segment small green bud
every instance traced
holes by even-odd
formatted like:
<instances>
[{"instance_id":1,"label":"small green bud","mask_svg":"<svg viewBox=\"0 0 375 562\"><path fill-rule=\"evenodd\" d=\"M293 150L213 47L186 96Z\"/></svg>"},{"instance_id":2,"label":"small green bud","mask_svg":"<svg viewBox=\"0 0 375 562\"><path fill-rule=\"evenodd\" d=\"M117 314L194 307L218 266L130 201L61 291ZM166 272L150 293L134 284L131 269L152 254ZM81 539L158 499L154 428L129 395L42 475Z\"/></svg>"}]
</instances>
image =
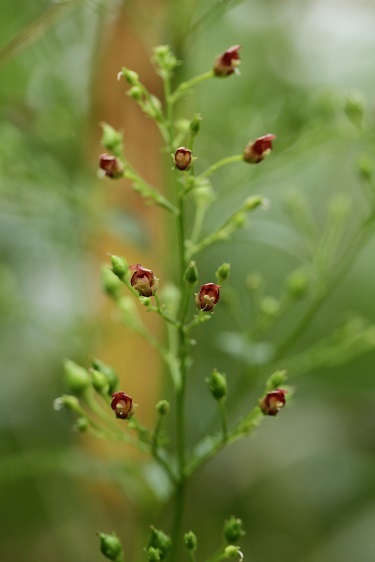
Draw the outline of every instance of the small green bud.
<instances>
[{"instance_id":1,"label":"small green bud","mask_svg":"<svg viewBox=\"0 0 375 562\"><path fill-rule=\"evenodd\" d=\"M102 128L103 130L101 142L104 148L111 151L117 156L121 155L123 150L122 133L118 131L116 131L113 127L106 123L101 123Z\"/></svg>"},{"instance_id":2,"label":"small green bud","mask_svg":"<svg viewBox=\"0 0 375 562\"><path fill-rule=\"evenodd\" d=\"M77 419L75 424L74 425L74 430L79 432L83 433L87 431L89 427L89 423L86 417L81 417Z\"/></svg>"},{"instance_id":3,"label":"small green bud","mask_svg":"<svg viewBox=\"0 0 375 562\"><path fill-rule=\"evenodd\" d=\"M151 562L159 562L161 559L160 552L158 548L155 548L151 546L146 551L148 561Z\"/></svg>"},{"instance_id":4,"label":"small green bud","mask_svg":"<svg viewBox=\"0 0 375 562\"><path fill-rule=\"evenodd\" d=\"M158 413L158 414L163 416L168 414L170 409L170 405L168 401L166 400L160 400L156 405L156 409Z\"/></svg>"},{"instance_id":5,"label":"small green bud","mask_svg":"<svg viewBox=\"0 0 375 562\"><path fill-rule=\"evenodd\" d=\"M189 128L192 135L197 135L200 130L201 125L202 121L202 116L199 114L195 114L189 125Z\"/></svg>"},{"instance_id":6,"label":"small green bud","mask_svg":"<svg viewBox=\"0 0 375 562\"><path fill-rule=\"evenodd\" d=\"M230 559L235 558L242 560L243 559L243 555L241 551L239 546L232 545L228 545L224 550L224 556L226 559Z\"/></svg>"},{"instance_id":7,"label":"small green bud","mask_svg":"<svg viewBox=\"0 0 375 562\"><path fill-rule=\"evenodd\" d=\"M232 516L227 520L225 521L224 525L223 532L225 539L229 544L233 544L238 541L241 537L245 535L245 532L243 528L243 524L241 519L234 517L236 516Z\"/></svg>"},{"instance_id":8,"label":"small green bud","mask_svg":"<svg viewBox=\"0 0 375 562\"><path fill-rule=\"evenodd\" d=\"M107 379L103 373L94 369L90 369L90 371L92 378L92 385L97 392L101 394L104 393L109 393L109 385Z\"/></svg>"},{"instance_id":9,"label":"small green bud","mask_svg":"<svg viewBox=\"0 0 375 562\"><path fill-rule=\"evenodd\" d=\"M87 370L70 360L66 360L64 363L64 382L66 386L69 390L75 394L80 394L82 393L91 386L91 378Z\"/></svg>"},{"instance_id":10,"label":"small green bud","mask_svg":"<svg viewBox=\"0 0 375 562\"><path fill-rule=\"evenodd\" d=\"M364 113L363 102L358 95L356 95L347 98L345 102L344 109L345 113L347 117L356 127L360 127L362 124Z\"/></svg>"},{"instance_id":11,"label":"small green bud","mask_svg":"<svg viewBox=\"0 0 375 562\"><path fill-rule=\"evenodd\" d=\"M309 278L305 270L301 268L298 268L289 275L286 282L288 292L290 296L294 298L299 299L305 296L308 290Z\"/></svg>"},{"instance_id":12,"label":"small green bud","mask_svg":"<svg viewBox=\"0 0 375 562\"><path fill-rule=\"evenodd\" d=\"M280 308L280 303L274 298L270 296L267 296L260 300L260 309L266 316L270 317L274 317L278 312Z\"/></svg>"},{"instance_id":13,"label":"small green bud","mask_svg":"<svg viewBox=\"0 0 375 562\"><path fill-rule=\"evenodd\" d=\"M249 291L254 292L258 291L262 286L263 284L263 279L261 275L257 273L256 273L248 275L246 281L246 286Z\"/></svg>"},{"instance_id":14,"label":"small green bud","mask_svg":"<svg viewBox=\"0 0 375 562\"><path fill-rule=\"evenodd\" d=\"M127 93L131 98L137 101L142 101L144 98L144 92L143 88L139 85L135 85L130 88Z\"/></svg>"},{"instance_id":15,"label":"small green bud","mask_svg":"<svg viewBox=\"0 0 375 562\"><path fill-rule=\"evenodd\" d=\"M215 274L217 280L219 284L222 284L229 276L231 267L229 263L223 263L217 270Z\"/></svg>"},{"instance_id":16,"label":"small green bud","mask_svg":"<svg viewBox=\"0 0 375 562\"><path fill-rule=\"evenodd\" d=\"M184 278L187 283L191 285L195 285L197 283L198 279L198 272L197 268L196 263L195 261L191 261L186 271L185 272Z\"/></svg>"},{"instance_id":17,"label":"small green bud","mask_svg":"<svg viewBox=\"0 0 375 562\"><path fill-rule=\"evenodd\" d=\"M219 373L215 368L210 377L206 378L206 382L211 393L215 400L219 401L226 397L227 393L227 388L226 375Z\"/></svg>"},{"instance_id":18,"label":"small green bud","mask_svg":"<svg viewBox=\"0 0 375 562\"><path fill-rule=\"evenodd\" d=\"M240 211L233 215L231 219L231 223L237 228L241 228L246 225L247 219L246 215L244 212Z\"/></svg>"},{"instance_id":19,"label":"small green bud","mask_svg":"<svg viewBox=\"0 0 375 562\"><path fill-rule=\"evenodd\" d=\"M110 534L104 533L98 533L100 541L100 550L103 555L107 558L111 560L116 561L121 554L123 549L121 543L119 539L115 533Z\"/></svg>"},{"instance_id":20,"label":"small green bud","mask_svg":"<svg viewBox=\"0 0 375 562\"><path fill-rule=\"evenodd\" d=\"M116 255L111 255L112 270L115 275L120 279L122 280L125 276L128 271L128 265L124 258L120 257Z\"/></svg>"},{"instance_id":21,"label":"small green bud","mask_svg":"<svg viewBox=\"0 0 375 562\"><path fill-rule=\"evenodd\" d=\"M198 542L197 538L194 532L190 531L184 534L184 543L187 550L194 552L197 550Z\"/></svg>"},{"instance_id":22,"label":"small green bud","mask_svg":"<svg viewBox=\"0 0 375 562\"><path fill-rule=\"evenodd\" d=\"M247 198L244 202L242 209L247 212L251 211L261 206L266 206L269 204L268 199L265 198L258 195L254 195L256 196L251 196Z\"/></svg>"},{"instance_id":23,"label":"small green bud","mask_svg":"<svg viewBox=\"0 0 375 562\"><path fill-rule=\"evenodd\" d=\"M361 179L370 182L373 176L373 172L374 168L372 160L368 157L367 156L363 156L358 160L357 165L359 174Z\"/></svg>"},{"instance_id":24,"label":"small green bud","mask_svg":"<svg viewBox=\"0 0 375 562\"><path fill-rule=\"evenodd\" d=\"M112 297L117 298L122 287L122 283L119 279L107 265L103 265L101 270L102 282L102 286L104 290L108 295Z\"/></svg>"},{"instance_id":25,"label":"small green bud","mask_svg":"<svg viewBox=\"0 0 375 562\"><path fill-rule=\"evenodd\" d=\"M139 76L135 71L128 69L124 66L118 75L119 79L122 75L132 87L139 84Z\"/></svg>"},{"instance_id":26,"label":"small green bud","mask_svg":"<svg viewBox=\"0 0 375 562\"><path fill-rule=\"evenodd\" d=\"M105 376L108 387L108 394L110 395L118 388L119 380L118 376L112 367L108 365L96 358L92 359L92 366L95 371L99 372Z\"/></svg>"},{"instance_id":27,"label":"small green bud","mask_svg":"<svg viewBox=\"0 0 375 562\"><path fill-rule=\"evenodd\" d=\"M286 377L287 373L286 370L279 370L275 372L268 378L268 379L266 383L266 392L271 391L283 386L284 386L287 376Z\"/></svg>"},{"instance_id":28,"label":"small green bud","mask_svg":"<svg viewBox=\"0 0 375 562\"><path fill-rule=\"evenodd\" d=\"M148 544L148 551L152 547L159 551L160 560L164 559L166 555L167 555L171 548L172 544L170 537L160 530L159 530L152 526L151 529L151 533Z\"/></svg>"},{"instance_id":29,"label":"small green bud","mask_svg":"<svg viewBox=\"0 0 375 562\"><path fill-rule=\"evenodd\" d=\"M153 56L152 61L158 66L159 70L159 74L162 76L171 76L173 71L180 63L172 51L170 45L161 45L153 48Z\"/></svg>"}]
</instances>

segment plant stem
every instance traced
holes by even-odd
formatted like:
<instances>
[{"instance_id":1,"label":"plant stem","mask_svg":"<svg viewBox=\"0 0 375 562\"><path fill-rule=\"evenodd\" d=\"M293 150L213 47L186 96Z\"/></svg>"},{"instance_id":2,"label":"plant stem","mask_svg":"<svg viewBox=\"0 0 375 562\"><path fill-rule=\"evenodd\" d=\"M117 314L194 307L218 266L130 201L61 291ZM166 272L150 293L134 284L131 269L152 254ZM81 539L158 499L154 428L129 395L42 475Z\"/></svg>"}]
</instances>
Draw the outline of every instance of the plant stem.
<instances>
[{"instance_id":1,"label":"plant stem","mask_svg":"<svg viewBox=\"0 0 375 562\"><path fill-rule=\"evenodd\" d=\"M201 82L214 77L214 72L211 70L194 77L194 78L180 84L173 93L168 96L167 101L172 105L177 101L184 95L188 93L191 88Z\"/></svg>"},{"instance_id":2,"label":"plant stem","mask_svg":"<svg viewBox=\"0 0 375 562\"><path fill-rule=\"evenodd\" d=\"M199 175L199 178L205 178L209 176L219 169L221 167L231 163L239 162L243 160L243 155L241 154L236 154L238 155L234 155L227 157L226 157L218 161L207 169L203 173Z\"/></svg>"}]
</instances>

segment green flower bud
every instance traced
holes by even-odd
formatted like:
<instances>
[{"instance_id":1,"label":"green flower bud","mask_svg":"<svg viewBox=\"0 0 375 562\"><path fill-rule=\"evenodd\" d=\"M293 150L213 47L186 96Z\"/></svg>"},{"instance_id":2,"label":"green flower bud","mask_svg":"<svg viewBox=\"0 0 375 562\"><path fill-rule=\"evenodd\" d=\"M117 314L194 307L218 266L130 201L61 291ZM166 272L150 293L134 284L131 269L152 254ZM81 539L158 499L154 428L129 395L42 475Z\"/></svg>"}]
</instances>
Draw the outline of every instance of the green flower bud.
<instances>
[{"instance_id":1,"label":"green flower bud","mask_svg":"<svg viewBox=\"0 0 375 562\"><path fill-rule=\"evenodd\" d=\"M137 101L142 101L144 98L144 92L143 88L139 85L134 85L136 86L132 86L127 93L133 99Z\"/></svg>"},{"instance_id":2,"label":"green flower bud","mask_svg":"<svg viewBox=\"0 0 375 562\"><path fill-rule=\"evenodd\" d=\"M299 299L305 296L308 290L309 281L309 277L304 269L299 268L294 271L288 276L286 284L289 295L294 298Z\"/></svg>"},{"instance_id":3,"label":"green flower bud","mask_svg":"<svg viewBox=\"0 0 375 562\"><path fill-rule=\"evenodd\" d=\"M344 110L347 117L356 127L360 127L362 125L364 113L363 102L357 94L356 96L348 97L345 102Z\"/></svg>"},{"instance_id":4,"label":"green flower bud","mask_svg":"<svg viewBox=\"0 0 375 562\"><path fill-rule=\"evenodd\" d=\"M128 265L125 259L116 255L111 255L112 270L115 275L120 279L122 280L128 271Z\"/></svg>"},{"instance_id":5,"label":"green flower bud","mask_svg":"<svg viewBox=\"0 0 375 562\"><path fill-rule=\"evenodd\" d=\"M187 550L194 552L197 550L198 542L197 538L194 532L190 531L184 534L184 543Z\"/></svg>"},{"instance_id":6,"label":"green flower bud","mask_svg":"<svg viewBox=\"0 0 375 562\"><path fill-rule=\"evenodd\" d=\"M166 400L160 400L156 405L156 409L158 413L158 414L163 416L168 414L170 409L170 405L168 401Z\"/></svg>"},{"instance_id":7,"label":"green flower bud","mask_svg":"<svg viewBox=\"0 0 375 562\"><path fill-rule=\"evenodd\" d=\"M112 297L117 298L122 287L122 283L119 279L107 265L103 265L101 271L102 281L102 285L103 289L108 295Z\"/></svg>"},{"instance_id":8,"label":"green flower bud","mask_svg":"<svg viewBox=\"0 0 375 562\"><path fill-rule=\"evenodd\" d=\"M225 521L224 525L223 532L225 539L229 544L233 544L239 540L245 533L243 526L242 520L232 515L228 520Z\"/></svg>"},{"instance_id":9,"label":"green flower bud","mask_svg":"<svg viewBox=\"0 0 375 562\"><path fill-rule=\"evenodd\" d=\"M243 205L242 209L247 212L251 211L261 206L267 206L270 202L265 198L258 195L247 197Z\"/></svg>"},{"instance_id":10,"label":"green flower bud","mask_svg":"<svg viewBox=\"0 0 375 562\"><path fill-rule=\"evenodd\" d=\"M160 560L164 559L170 550L172 545L170 537L160 530L159 530L152 526L151 529L151 533L147 548L153 547L159 551Z\"/></svg>"},{"instance_id":11,"label":"green flower bud","mask_svg":"<svg viewBox=\"0 0 375 562\"><path fill-rule=\"evenodd\" d=\"M153 48L153 56L152 60L157 66L159 70L159 74L162 76L171 76L173 71L180 63L172 51L169 45L161 45Z\"/></svg>"},{"instance_id":12,"label":"green flower bud","mask_svg":"<svg viewBox=\"0 0 375 562\"><path fill-rule=\"evenodd\" d=\"M263 284L263 280L261 275L257 273L256 273L248 275L246 281L246 286L249 291L254 292L258 291L262 286Z\"/></svg>"},{"instance_id":13,"label":"green flower bud","mask_svg":"<svg viewBox=\"0 0 375 562\"><path fill-rule=\"evenodd\" d=\"M94 370L98 371L104 375L109 386L108 389L108 394L111 395L118 387L119 379L116 373L112 367L108 365L96 358L92 359L92 366Z\"/></svg>"},{"instance_id":14,"label":"green flower bud","mask_svg":"<svg viewBox=\"0 0 375 562\"><path fill-rule=\"evenodd\" d=\"M53 404L54 410L58 411L64 408L68 409L68 410L80 413L81 409L79 401L77 397L76 396L68 395L62 395L62 396L55 399Z\"/></svg>"},{"instance_id":15,"label":"green flower bud","mask_svg":"<svg viewBox=\"0 0 375 562\"><path fill-rule=\"evenodd\" d=\"M81 417L77 419L75 424L74 425L74 430L82 433L87 431L89 427L89 423L86 417Z\"/></svg>"},{"instance_id":16,"label":"green flower bud","mask_svg":"<svg viewBox=\"0 0 375 562\"><path fill-rule=\"evenodd\" d=\"M119 79L122 75L132 87L139 84L139 75L134 71L123 67L121 71L119 72L118 77Z\"/></svg>"},{"instance_id":17,"label":"green flower bud","mask_svg":"<svg viewBox=\"0 0 375 562\"><path fill-rule=\"evenodd\" d=\"M202 116L199 114L195 114L189 125L189 128L192 135L197 135L200 130L202 120Z\"/></svg>"},{"instance_id":18,"label":"green flower bud","mask_svg":"<svg viewBox=\"0 0 375 562\"><path fill-rule=\"evenodd\" d=\"M101 394L104 393L108 393L109 389L109 385L107 379L103 373L94 369L90 369L90 371L92 378L92 385L97 392Z\"/></svg>"},{"instance_id":19,"label":"green flower bud","mask_svg":"<svg viewBox=\"0 0 375 562\"><path fill-rule=\"evenodd\" d=\"M91 378L87 370L70 360L66 360L64 363L64 382L67 388L72 392L78 395L82 393L91 386Z\"/></svg>"},{"instance_id":20,"label":"green flower bud","mask_svg":"<svg viewBox=\"0 0 375 562\"><path fill-rule=\"evenodd\" d=\"M215 274L217 280L219 284L222 284L229 276L231 267L229 263L223 263L217 270Z\"/></svg>"},{"instance_id":21,"label":"green flower bud","mask_svg":"<svg viewBox=\"0 0 375 562\"><path fill-rule=\"evenodd\" d=\"M227 394L227 388L226 375L219 373L215 368L210 376L206 380L207 384L210 391L215 400L219 401L225 398Z\"/></svg>"},{"instance_id":22,"label":"green flower bud","mask_svg":"<svg viewBox=\"0 0 375 562\"><path fill-rule=\"evenodd\" d=\"M110 534L102 533L98 533L100 541L100 550L103 555L107 558L114 561L119 558L123 551L121 543L119 539L115 533Z\"/></svg>"},{"instance_id":23,"label":"green flower bud","mask_svg":"<svg viewBox=\"0 0 375 562\"><path fill-rule=\"evenodd\" d=\"M185 272L184 278L187 283L191 285L195 285L197 283L198 279L198 272L195 261L191 261L186 271Z\"/></svg>"},{"instance_id":24,"label":"green flower bud","mask_svg":"<svg viewBox=\"0 0 375 562\"><path fill-rule=\"evenodd\" d=\"M270 317L274 317L278 312L280 307L280 303L274 298L270 296L267 296L260 300L260 309L266 316Z\"/></svg>"},{"instance_id":25,"label":"green flower bud","mask_svg":"<svg viewBox=\"0 0 375 562\"><path fill-rule=\"evenodd\" d=\"M102 128L103 130L101 142L104 148L111 151L117 156L121 155L123 150L122 133L118 131L116 131L113 127L106 123L101 123Z\"/></svg>"},{"instance_id":26,"label":"green flower bud","mask_svg":"<svg viewBox=\"0 0 375 562\"><path fill-rule=\"evenodd\" d=\"M373 176L373 170L374 168L372 160L368 157L367 156L363 156L358 160L357 165L359 174L361 179L370 182Z\"/></svg>"},{"instance_id":27,"label":"green flower bud","mask_svg":"<svg viewBox=\"0 0 375 562\"><path fill-rule=\"evenodd\" d=\"M232 215L231 222L236 228L237 229L241 228L246 225L247 219L246 215L244 212L240 211Z\"/></svg>"},{"instance_id":28,"label":"green flower bud","mask_svg":"<svg viewBox=\"0 0 375 562\"><path fill-rule=\"evenodd\" d=\"M268 379L266 383L266 391L271 391L276 389L282 386L284 386L287 376L286 377L287 373L285 370L281 370L274 372Z\"/></svg>"}]
</instances>

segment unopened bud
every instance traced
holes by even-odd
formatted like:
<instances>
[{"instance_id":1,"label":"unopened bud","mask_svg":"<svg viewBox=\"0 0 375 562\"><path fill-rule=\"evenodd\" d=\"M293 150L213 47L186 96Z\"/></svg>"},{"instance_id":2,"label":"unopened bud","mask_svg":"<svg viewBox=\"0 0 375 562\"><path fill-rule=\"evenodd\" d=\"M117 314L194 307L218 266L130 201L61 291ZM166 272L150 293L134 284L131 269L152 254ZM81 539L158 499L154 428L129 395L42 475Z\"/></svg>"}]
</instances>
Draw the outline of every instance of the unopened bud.
<instances>
[{"instance_id":1,"label":"unopened bud","mask_svg":"<svg viewBox=\"0 0 375 562\"><path fill-rule=\"evenodd\" d=\"M70 360L66 360L64 363L64 382L67 388L72 392L78 395L82 393L91 386L91 379L90 375L87 370Z\"/></svg>"},{"instance_id":2,"label":"unopened bud","mask_svg":"<svg viewBox=\"0 0 375 562\"><path fill-rule=\"evenodd\" d=\"M358 96L353 96L347 98L345 103L344 110L347 117L356 127L360 127L362 124L364 114L363 103L362 99Z\"/></svg>"},{"instance_id":3,"label":"unopened bud","mask_svg":"<svg viewBox=\"0 0 375 562\"><path fill-rule=\"evenodd\" d=\"M104 374L94 369L90 369L90 371L92 378L92 385L97 392L100 393L108 393L109 387L108 381L107 380Z\"/></svg>"},{"instance_id":4,"label":"unopened bud","mask_svg":"<svg viewBox=\"0 0 375 562\"><path fill-rule=\"evenodd\" d=\"M184 534L184 543L187 550L194 552L197 550L198 542L196 534L192 531L190 531Z\"/></svg>"},{"instance_id":5,"label":"unopened bud","mask_svg":"<svg viewBox=\"0 0 375 562\"><path fill-rule=\"evenodd\" d=\"M101 142L104 148L111 151L116 155L121 154L123 149L122 136L122 132L116 131L113 127L106 123L101 123L102 128L103 130Z\"/></svg>"},{"instance_id":6,"label":"unopened bud","mask_svg":"<svg viewBox=\"0 0 375 562\"><path fill-rule=\"evenodd\" d=\"M168 414L170 409L170 405L168 401L166 400L160 400L156 405L156 409L158 413L158 414L163 416Z\"/></svg>"},{"instance_id":7,"label":"unopened bud","mask_svg":"<svg viewBox=\"0 0 375 562\"><path fill-rule=\"evenodd\" d=\"M151 529L151 533L148 544L148 550L151 547L158 550L160 555L160 560L164 559L170 550L172 545L170 537L160 530L152 526Z\"/></svg>"},{"instance_id":8,"label":"unopened bud","mask_svg":"<svg viewBox=\"0 0 375 562\"><path fill-rule=\"evenodd\" d=\"M100 541L100 550L103 555L107 558L114 561L118 559L122 552L122 547L121 543L119 539L115 533L110 534L104 533L98 533Z\"/></svg>"},{"instance_id":9,"label":"unopened bud","mask_svg":"<svg viewBox=\"0 0 375 562\"><path fill-rule=\"evenodd\" d=\"M217 280L219 284L221 284L229 277L231 268L230 263L223 263L217 270L215 274Z\"/></svg>"},{"instance_id":10,"label":"unopened bud","mask_svg":"<svg viewBox=\"0 0 375 562\"><path fill-rule=\"evenodd\" d=\"M270 296L265 296L267 297L262 298L259 304L260 309L262 313L269 317L274 317L278 312L280 308L280 302L278 301L274 298Z\"/></svg>"},{"instance_id":11,"label":"unopened bud","mask_svg":"<svg viewBox=\"0 0 375 562\"><path fill-rule=\"evenodd\" d=\"M185 281L191 285L195 285L198 279L198 272L197 268L196 263L195 261L191 261L185 273L184 277Z\"/></svg>"},{"instance_id":12,"label":"unopened bud","mask_svg":"<svg viewBox=\"0 0 375 562\"><path fill-rule=\"evenodd\" d=\"M138 264L133 265L129 266L129 270L133 272L130 282L132 287L137 291L139 295L145 297L149 297L153 296L156 292L158 287L158 278L156 278L152 270L147 269Z\"/></svg>"},{"instance_id":13,"label":"unopened bud","mask_svg":"<svg viewBox=\"0 0 375 562\"><path fill-rule=\"evenodd\" d=\"M202 120L202 116L199 114L195 114L189 125L190 132L194 135L197 135L200 130Z\"/></svg>"},{"instance_id":14,"label":"unopened bud","mask_svg":"<svg viewBox=\"0 0 375 562\"><path fill-rule=\"evenodd\" d=\"M81 407L78 399L76 396L68 395L62 395L62 396L55 399L53 403L53 406L54 410L58 411L64 408L71 411L77 412L81 412Z\"/></svg>"},{"instance_id":15,"label":"unopened bud","mask_svg":"<svg viewBox=\"0 0 375 562\"><path fill-rule=\"evenodd\" d=\"M259 400L259 406L264 415L269 415L274 416L285 406L286 400L285 396L287 392L285 389L276 388L276 389L267 393L264 397Z\"/></svg>"},{"instance_id":16,"label":"unopened bud","mask_svg":"<svg viewBox=\"0 0 375 562\"><path fill-rule=\"evenodd\" d=\"M286 374L287 374L285 370L280 370L275 372L271 375L267 381L266 386L267 391L271 391L275 390L285 383L286 379Z\"/></svg>"},{"instance_id":17,"label":"unopened bud","mask_svg":"<svg viewBox=\"0 0 375 562\"><path fill-rule=\"evenodd\" d=\"M112 270L115 275L120 279L122 280L125 276L128 270L128 265L124 259L124 258L120 257L116 255L111 255Z\"/></svg>"},{"instance_id":18,"label":"unopened bud","mask_svg":"<svg viewBox=\"0 0 375 562\"><path fill-rule=\"evenodd\" d=\"M206 380L209 389L211 393L215 400L219 401L226 397L227 393L227 385L226 378L225 374L222 374L215 369L214 370L211 375Z\"/></svg>"},{"instance_id":19,"label":"unopened bud","mask_svg":"<svg viewBox=\"0 0 375 562\"><path fill-rule=\"evenodd\" d=\"M242 561L243 559L243 555L241 551L239 546L232 545L228 545L224 550L224 556L226 559L230 559L237 558L237 560Z\"/></svg>"},{"instance_id":20,"label":"unopened bud","mask_svg":"<svg viewBox=\"0 0 375 562\"><path fill-rule=\"evenodd\" d=\"M243 524L241 519L234 517L236 516L232 516L227 520L225 521L224 526L223 532L225 539L229 544L233 544L237 542L241 537L245 535L245 532L243 528Z\"/></svg>"},{"instance_id":21,"label":"unopened bud","mask_svg":"<svg viewBox=\"0 0 375 562\"><path fill-rule=\"evenodd\" d=\"M140 101L144 99L144 91L142 87L138 85L134 85L136 86L131 87L127 93L131 98L137 101Z\"/></svg>"},{"instance_id":22,"label":"unopened bud","mask_svg":"<svg viewBox=\"0 0 375 562\"><path fill-rule=\"evenodd\" d=\"M112 179L117 179L123 177L124 170L124 166L120 160L114 156L106 154L101 154L99 161L99 167L100 171L104 172L103 176L104 175Z\"/></svg>"},{"instance_id":23,"label":"unopened bud","mask_svg":"<svg viewBox=\"0 0 375 562\"><path fill-rule=\"evenodd\" d=\"M272 134L267 134L263 136L258 138L254 141L249 143L245 148L243 152L243 157L244 161L250 163L255 164L259 163L271 152L272 148L272 141L277 137Z\"/></svg>"},{"instance_id":24,"label":"unopened bud","mask_svg":"<svg viewBox=\"0 0 375 562\"><path fill-rule=\"evenodd\" d=\"M363 156L358 160L357 165L359 174L361 178L362 179L368 182L372 180L374 167L372 160L365 156Z\"/></svg>"},{"instance_id":25,"label":"unopened bud","mask_svg":"<svg viewBox=\"0 0 375 562\"><path fill-rule=\"evenodd\" d=\"M119 279L107 265L103 265L101 272L102 282L102 286L104 290L108 295L112 297L117 298L122 288L122 284Z\"/></svg>"},{"instance_id":26,"label":"unopened bud","mask_svg":"<svg viewBox=\"0 0 375 562\"><path fill-rule=\"evenodd\" d=\"M119 380L117 375L113 368L95 357L92 361L92 367L97 371L98 371L104 375L108 384L108 394L112 394L116 390L118 386Z\"/></svg>"},{"instance_id":27,"label":"unopened bud","mask_svg":"<svg viewBox=\"0 0 375 562\"><path fill-rule=\"evenodd\" d=\"M159 549L151 546L149 548L148 546L146 553L148 562L159 562L161 559L161 557Z\"/></svg>"},{"instance_id":28,"label":"unopened bud","mask_svg":"<svg viewBox=\"0 0 375 562\"><path fill-rule=\"evenodd\" d=\"M246 279L246 286L249 291L254 292L258 291L262 286L263 284L263 279L261 275L257 273L252 273L254 274L249 274L247 278Z\"/></svg>"},{"instance_id":29,"label":"unopened bud","mask_svg":"<svg viewBox=\"0 0 375 562\"><path fill-rule=\"evenodd\" d=\"M190 150L184 147L179 147L176 151L174 156L174 160L176 168L181 171L183 171L187 170L190 166L192 158L192 154Z\"/></svg>"},{"instance_id":30,"label":"unopened bud","mask_svg":"<svg viewBox=\"0 0 375 562\"><path fill-rule=\"evenodd\" d=\"M286 282L289 295L293 298L299 299L304 297L308 291L309 279L308 275L304 269L298 268L289 275Z\"/></svg>"},{"instance_id":31,"label":"unopened bud","mask_svg":"<svg viewBox=\"0 0 375 562\"><path fill-rule=\"evenodd\" d=\"M89 427L89 423L88 419L84 417L81 417L77 419L73 427L74 430L78 432L83 433L87 431Z\"/></svg>"},{"instance_id":32,"label":"unopened bud","mask_svg":"<svg viewBox=\"0 0 375 562\"><path fill-rule=\"evenodd\" d=\"M268 204L268 200L263 197L256 195L255 196L251 196L246 199L243 205L242 209L247 212L251 211L256 208L261 206L265 206Z\"/></svg>"},{"instance_id":33,"label":"unopened bud","mask_svg":"<svg viewBox=\"0 0 375 562\"><path fill-rule=\"evenodd\" d=\"M215 60L213 67L214 74L218 77L226 77L234 73L240 64L239 51L241 47L239 45L235 45L230 47Z\"/></svg>"},{"instance_id":34,"label":"unopened bud","mask_svg":"<svg viewBox=\"0 0 375 562\"><path fill-rule=\"evenodd\" d=\"M135 410L134 409L132 398L128 395L121 391L112 394L112 398L111 407L115 412L117 418L125 419L130 419L133 415Z\"/></svg>"},{"instance_id":35,"label":"unopened bud","mask_svg":"<svg viewBox=\"0 0 375 562\"><path fill-rule=\"evenodd\" d=\"M131 86L135 86L135 85L139 84L139 75L134 71L123 67L119 74L118 73L118 77L123 76Z\"/></svg>"}]
</instances>

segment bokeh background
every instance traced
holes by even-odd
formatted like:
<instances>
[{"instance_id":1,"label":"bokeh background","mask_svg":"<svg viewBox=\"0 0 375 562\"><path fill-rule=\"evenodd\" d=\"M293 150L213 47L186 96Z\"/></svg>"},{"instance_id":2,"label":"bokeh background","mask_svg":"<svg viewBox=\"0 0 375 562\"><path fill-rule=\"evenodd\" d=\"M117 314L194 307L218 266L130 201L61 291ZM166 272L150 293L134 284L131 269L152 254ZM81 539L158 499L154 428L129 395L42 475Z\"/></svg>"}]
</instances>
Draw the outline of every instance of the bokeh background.
<instances>
[{"instance_id":1,"label":"bokeh background","mask_svg":"<svg viewBox=\"0 0 375 562\"><path fill-rule=\"evenodd\" d=\"M78 562L101 559L95 531L116 531L123 540L128 560L145 560L142 549L150 522L160 526L169 519L168 491L156 474L132 453L73 433L70 414L52 410L53 399L63 392L62 361L67 356L87 366L93 355L113 364L139 406L139 418L152 425L155 402L168 393L158 358L119 324L100 288L100 264L108 260L107 253L124 253L130 262L141 262L166 278L171 262L161 210L144 206L123 182L100 181L96 175L101 120L123 129L127 156L149 181L162 186L166 162L154 124L142 116L115 77L122 65L135 69L155 95L162 89L149 61L153 45L169 43L183 62L178 75L182 79L209 69L215 56L232 44L241 44L241 77L203 83L180 109L189 117L199 111L205 119L196 143L197 165L201 170L221 157L240 152L248 140L269 132L277 134L273 155L260 167L232 166L213 177L218 196L204 226L207 232L238 207L247 195L260 192L271 200L270 211L254 215L249 228L236 234L230 243L213 247L197 261L204 283L224 260L232 263L232 278L222 305L211 322L199 329L189 396L190 442L217 426L204 380L214 366L228 373L232 419L254 405L267 373L260 358L274 342L282 341L304 312L304 303L295 305L276 325L265 343L244 341L239 334L250 330L254 319L245 282L251 272L263 275L265 296L279 299L288 274L303 263L302 236L292 219L285 201L306 199L319 232L324 230L333 197L344 197L345 226L337 257L366 214L366 202L361 189L357 162L364 158L371 168L374 158L375 4L369 0L160 1L80 0L53 2L45 0L2 0L0 23L0 377L0 559L16 562ZM235 514L244 520L247 533L242 544L246 559L261 562L277 559L281 562L373 562L375 549L374 364L373 337L363 347L365 353L344 353L340 360L299 365L298 356L349 318L354 332L375 321L374 282L375 236L358 254L348 275L324 302L312 322L277 367L288 368L295 395L292 405L275 419L267 419L253 437L231 447L202 469L189 488L186 528L198 532L201 560L209 556L219 541L223 519ZM348 99L364 101L363 125L351 121L344 112ZM151 329L162 332L156 321Z\"/></svg>"}]
</instances>

